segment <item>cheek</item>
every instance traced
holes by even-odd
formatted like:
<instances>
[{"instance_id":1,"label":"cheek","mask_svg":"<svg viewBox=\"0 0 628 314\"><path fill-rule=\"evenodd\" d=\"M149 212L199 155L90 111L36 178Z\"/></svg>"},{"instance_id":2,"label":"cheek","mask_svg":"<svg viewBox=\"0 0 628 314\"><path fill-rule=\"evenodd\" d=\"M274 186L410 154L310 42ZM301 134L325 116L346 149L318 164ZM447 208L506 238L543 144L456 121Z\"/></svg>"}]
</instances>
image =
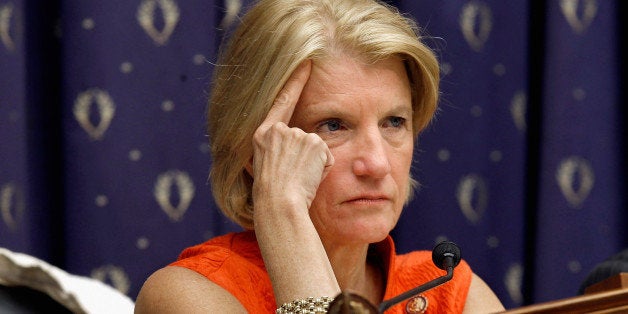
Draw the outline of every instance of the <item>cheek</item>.
<instances>
[{"instance_id":1,"label":"cheek","mask_svg":"<svg viewBox=\"0 0 628 314\"><path fill-rule=\"evenodd\" d=\"M398 171L405 172L409 173L411 167L413 156L413 145L410 144L398 149L394 150L390 157L390 161L392 166L392 172Z\"/></svg>"},{"instance_id":2,"label":"cheek","mask_svg":"<svg viewBox=\"0 0 628 314\"><path fill-rule=\"evenodd\" d=\"M334 194L336 194L342 191L342 187L349 184L350 169L344 164L334 156L334 164L325 178L319 185L318 190L316 197L323 196L327 198L333 198Z\"/></svg>"},{"instance_id":3,"label":"cheek","mask_svg":"<svg viewBox=\"0 0 628 314\"><path fill-rule=\"evenodd\" d=\"M330 204L334 204L336 198L340 197L348 187L349 188L356 183L352 179L351 163L345 156L341 150L335 149L331 149L331 152L334 157L334 164L325 178L320 184L314 201L317 202L324 202Z\"/></svg>"},{"instance_id":4,"label":"cheek","mask_svg":"<svg viewBox=\"0 0 628 314\"><path fill-rule=\"evenodd\" d=\"M400 162L405 164L409 166L411 163L413 157L414 147L414 146L411 141L410 143L401 148L397 151L397 157L400 161Z\"/></svg>"},{"instance_id":5,"label":"cheek","mask_svg":"<svg viewBox=\"0 0 628 314\"><path fill-rule=\"evenodd\" d=\"M410 190L409 186L410 182L413 153L413 149L408 149L400 153L393 159L394 161L392 165L392 175L400 191L401 197L403 197L404 204Z\"/></svg>"}]
</instances>

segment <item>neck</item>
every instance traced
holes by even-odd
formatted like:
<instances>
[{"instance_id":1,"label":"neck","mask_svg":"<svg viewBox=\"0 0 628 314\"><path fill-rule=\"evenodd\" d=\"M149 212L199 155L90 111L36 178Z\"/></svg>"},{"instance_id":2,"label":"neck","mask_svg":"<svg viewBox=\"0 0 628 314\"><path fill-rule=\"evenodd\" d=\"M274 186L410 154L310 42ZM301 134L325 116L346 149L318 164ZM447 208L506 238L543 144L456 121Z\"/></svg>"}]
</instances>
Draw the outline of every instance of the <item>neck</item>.
<instances>
[{"instance_id":1,"label":"neck","mask_svg":"<svg viewBox=\"0 0 628 314\"><path fill-rule=\"evenodd\" d=\"M339 285L342 291L349 291L361 295L375 305L379 304L383 299L384 285L383 272L379 266L368 261L368 244L362 244L353 246L347 245L338 246L334 245L325 245L325 249Z\"/></svg>"}]
</instances>

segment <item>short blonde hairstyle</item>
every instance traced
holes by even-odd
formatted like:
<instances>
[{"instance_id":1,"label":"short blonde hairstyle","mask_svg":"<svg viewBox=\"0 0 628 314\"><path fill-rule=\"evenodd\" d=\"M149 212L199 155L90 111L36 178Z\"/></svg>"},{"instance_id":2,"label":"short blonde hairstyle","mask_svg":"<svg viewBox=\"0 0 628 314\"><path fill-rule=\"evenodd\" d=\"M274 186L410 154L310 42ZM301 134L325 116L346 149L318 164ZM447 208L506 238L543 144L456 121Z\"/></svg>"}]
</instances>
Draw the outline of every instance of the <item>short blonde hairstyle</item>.
<instances>
[{"instance_id":1,"label":"short blonde hairstyle","mask_svg":"<svg viewBox=\"0 0 628 314\"><path fill-rule=\"evenodd\" d=\"M403 16L393 7L376 0L261 0L248 10L225 46L221 50L214 74L208 113L208 130L213 162L210 173L210 181L216 203L225 215L246 229L253 229L252 178L244 168L253 156L252 138L255 131L265 118L277 94L296 67L306 59L320 60L336 52L347 52L368 63L374 63L392 56L399 56L404 60L411 86L413 109L413 130L415 137L428 125L436 110L438 97L439 67L433 52L421 42L418 28L412 20Z\"/></svg>"}]
</instances>

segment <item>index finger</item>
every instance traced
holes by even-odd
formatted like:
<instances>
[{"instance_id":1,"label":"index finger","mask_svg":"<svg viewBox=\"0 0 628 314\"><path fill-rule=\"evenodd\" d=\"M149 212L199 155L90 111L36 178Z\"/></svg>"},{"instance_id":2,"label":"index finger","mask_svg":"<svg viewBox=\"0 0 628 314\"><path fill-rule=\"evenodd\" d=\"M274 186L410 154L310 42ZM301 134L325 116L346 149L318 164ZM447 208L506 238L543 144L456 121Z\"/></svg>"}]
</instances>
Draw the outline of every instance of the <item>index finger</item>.
<instances>
[{"instance_id":1,"label":"index finger","mask_svg":"<svg viewBox=\"0 0 628 314\"><path fill-rule=\"evenodd\" d=\"M274 101L265 119L259 127L268 128L279 121L288 124L291 118L302 91L309 78L311 70L311 60L305 60L297 67L288 79Z\"/></svg>"}]
</instances>

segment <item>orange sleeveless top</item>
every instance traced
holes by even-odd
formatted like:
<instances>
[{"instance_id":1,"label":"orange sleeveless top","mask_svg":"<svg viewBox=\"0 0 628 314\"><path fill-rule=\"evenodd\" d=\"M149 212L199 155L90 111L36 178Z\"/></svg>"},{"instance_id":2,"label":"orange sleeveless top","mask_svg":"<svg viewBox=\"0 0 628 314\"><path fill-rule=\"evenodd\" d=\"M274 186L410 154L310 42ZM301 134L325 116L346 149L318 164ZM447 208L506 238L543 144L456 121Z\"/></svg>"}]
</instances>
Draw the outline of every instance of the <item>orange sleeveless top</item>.
<instances>
[{"instance_id":1,"label":"orange sleeveless top","mask_svg":"<svg viewBox=\"0 0 628 314\"><path fill-rule=\"evenodd\" d=\"M237 233L231 233L214 238L204 243L185 249L171 266L178 266L187 268L197 272L224 288L237 298L249 313L273 313L277 308L270 279L267 274L253 230ZM370 254L376 254L380 259L387 276L386 289L384 300L389 299L428 281L443 275L446 273L432 264L430 251L417 251L406 254L396 255L392 239L389 235L385 240L372 246ZM421 294L428 299L428 307L426 313L462 313L470 285L472 273L468 264L462 261L454 270L453 280ZM388 309L387 313L405 313L406 300Z\"/></svg>"}]
</instances>

